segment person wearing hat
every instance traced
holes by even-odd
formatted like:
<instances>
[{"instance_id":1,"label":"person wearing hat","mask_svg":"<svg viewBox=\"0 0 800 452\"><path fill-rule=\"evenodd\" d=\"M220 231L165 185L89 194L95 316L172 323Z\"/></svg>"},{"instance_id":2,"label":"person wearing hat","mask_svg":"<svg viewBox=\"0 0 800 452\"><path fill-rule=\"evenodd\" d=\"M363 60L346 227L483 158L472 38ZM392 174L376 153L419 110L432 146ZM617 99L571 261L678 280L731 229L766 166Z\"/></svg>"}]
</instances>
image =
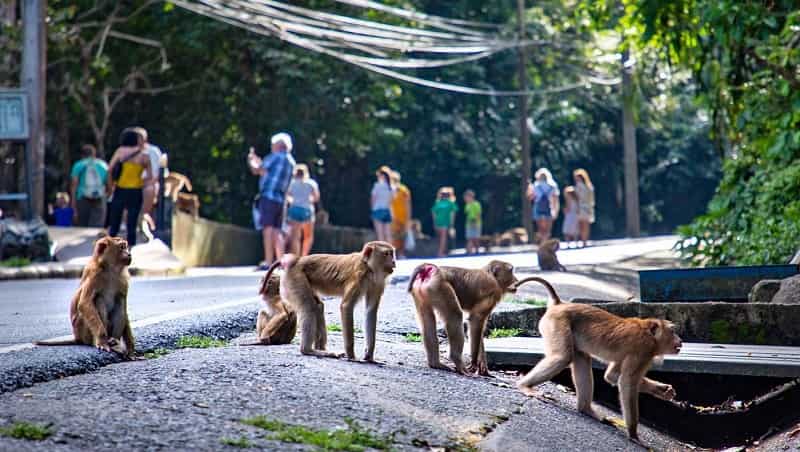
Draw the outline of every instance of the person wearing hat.
<instances>
[{"instance_id":1,"label":"person wearing hat","mask_svg":"<svg viewBox=\"0 0 800 452\"><path fill-rule=\"evenodd\" d=\"M391 240L391 234L390 227L392 222L391 205L395 194L395 190L391 183L391 175L392 171L389 167L384 165L379 168L376 172L376 180L371 191L371 216L376 233L377 240L388 242Z\"/></svg>"},{"instance_id":2,"label":"person wearing hat","mask_svg":"<svg viewBox=\"0 0 800 452\"><path fill-rule=\"evenodd\" d=\"M456 202L454 187L441 187L437 193L437 198L432 208L433 223L439 240L439 246L438 257L446 257L448 249L447 242L450 229L455 225L455 215L458 210Z\"/></svg>"},{"instance_id":3,"label":"person wearing hat","mask_svg":"<svg viewBox=\"0 0 800 452\"><path fill-rule=\"evenodd\" d=\"M283 256L285 246L282 231L284 205L286 200L286 194L290 184L295 166L295 161L291 154L293 145L291 137L286 133L282 132L271 136L271 153L263 159L256 155L254 150L251 146L248 156L248 165L252 173L259 176L259 193L255 202L258 213L258 227L262 229L264 252L264 260L260 267L266 269L269 265Z\"/></svg>"}]
</instances>

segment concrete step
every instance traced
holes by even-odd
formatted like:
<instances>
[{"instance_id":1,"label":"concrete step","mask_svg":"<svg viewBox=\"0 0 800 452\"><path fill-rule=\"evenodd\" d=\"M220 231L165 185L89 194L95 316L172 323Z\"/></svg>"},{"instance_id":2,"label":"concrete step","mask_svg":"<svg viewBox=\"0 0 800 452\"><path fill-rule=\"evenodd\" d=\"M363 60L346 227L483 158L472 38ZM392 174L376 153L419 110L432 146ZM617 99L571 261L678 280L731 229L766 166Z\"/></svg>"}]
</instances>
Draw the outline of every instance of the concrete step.
<instances>
[{"instance_id":1,"label":"concrete step","mask_svg":"<svg viewBox=\"0 0 800 452\"><path fill-rule=\"evenodd\" d=\"M684 343L680 355L666 355L662 364L654 364L652 370L668 372L750 376L800 378L800 347L721 344L697 343ZM494 367L513 366L534 366L544 355L543 338L515 337L512 338L486 339L485 346L489 364ZM593 359L593 365L598 368L605 368L605 364Z\"/></svg>"}]
</instances>

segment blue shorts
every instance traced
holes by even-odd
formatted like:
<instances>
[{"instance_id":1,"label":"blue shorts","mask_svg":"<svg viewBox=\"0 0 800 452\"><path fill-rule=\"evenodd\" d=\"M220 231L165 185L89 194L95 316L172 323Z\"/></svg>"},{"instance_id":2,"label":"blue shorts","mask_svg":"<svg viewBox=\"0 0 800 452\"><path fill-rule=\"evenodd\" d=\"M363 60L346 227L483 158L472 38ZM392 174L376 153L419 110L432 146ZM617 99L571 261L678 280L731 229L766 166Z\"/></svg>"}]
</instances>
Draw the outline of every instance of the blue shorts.
<instances>
[{"instance_id":1,"label":"blue shorts","mask_svg":"<svg viewBox=\"0 0 800 452\"><path fill-rule=\"evenodd\" d=\"M389 209L376 209L372 211L371 216L372 219L381 223L387 224L392 222L391 213Z\"/></svg>"},{"instance_id":2,"label":"blue shorts","mask_svg":"<svg viewBox=\"0 0 800 452\"><path fill-rule=\"evenodd\" d=\"M467 224L465 227L465 238L469 240L470 239L478 239L481 235L481 224L479 223L474 225Z\"/></svg>"},{"instance_id":3,"label":"blue shorts","mask_svg":"<svg viewBox=\"0 0 800 452\"><path fill-rule=\"evenodd\" d=\"M547 213L542 212L538 212L534 211L533 214L533 219L535 220L548 219L553 219L553 218L550 211L546 212Z\"/></svg>"},{"instance_id":4,"label":"blue shorts","mask_svg":"<svg viewBox=\"0 0 800 452\"><path fill-rule=\"evenodd\" d=\"M313 221L313 211L308 208L300 206L290 206L287 211L287 217L288 221L298 223L305 223Z\"/></svg>"}]
</instances>

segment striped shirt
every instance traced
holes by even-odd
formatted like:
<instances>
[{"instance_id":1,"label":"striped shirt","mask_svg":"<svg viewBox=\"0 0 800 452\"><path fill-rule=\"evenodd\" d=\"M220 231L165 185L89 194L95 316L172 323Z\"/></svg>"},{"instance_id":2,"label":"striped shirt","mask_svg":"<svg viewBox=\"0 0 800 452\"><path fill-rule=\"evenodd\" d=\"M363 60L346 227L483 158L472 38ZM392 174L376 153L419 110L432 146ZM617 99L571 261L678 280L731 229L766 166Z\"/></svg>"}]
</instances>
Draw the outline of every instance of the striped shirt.
<instances>
[{"instance_id":1,"label":"striped shirt","mask_svg":"<svg viewBox=\"0 0 800 452\"><path fill-rule=\"evenodd\" d=\"M287 190L291 181L295 165L295 160L288 152L284 151L272 152L262 162L262 168L266 170L266 173L260 177L259 185L261 197L280 203L284 202Z\"/></svg>"}]
</instances>

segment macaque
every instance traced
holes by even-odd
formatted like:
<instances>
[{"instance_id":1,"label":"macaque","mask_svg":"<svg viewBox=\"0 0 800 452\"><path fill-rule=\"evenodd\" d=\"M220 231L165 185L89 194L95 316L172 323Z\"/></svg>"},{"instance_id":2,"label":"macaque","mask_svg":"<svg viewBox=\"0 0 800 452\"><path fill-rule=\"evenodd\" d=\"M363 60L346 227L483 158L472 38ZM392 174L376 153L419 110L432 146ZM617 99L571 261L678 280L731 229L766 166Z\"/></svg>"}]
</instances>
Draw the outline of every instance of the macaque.
<instances>
[{"instance_id":1,"label":"macaque","mask_svg":"<svg viewBox=\"0 0 800 452\"><path fill-rule=\"evenodd\" d=\"M540 244L537 253L540 269L543 271L566 271L566 269L559 261L555 252L560 248L560 243L558 239L550 239Z\"/></svg>"},{"instance_id":2,"label":"macaque","mask_svg":"<svg viewBox=\"0 0 800 452\"><path fill-rule=\"evenodd\" d=\"M276 275L263 278L259 293L262 297L263 305L258 314L256 328L258 338L255 342L239 344L243 346L260 345L279 345L290 344L296 334L297 324L297 316L294 310L284 303L280 296L280 278ZM317 303L322 304L318 298Z\"/></svg>"},{"instance_id":3,"label":"macaque","mask_svg":"<svg viewBox=\"0 0 800 452\"><path fill-rule=\"evenodd\" d=\"M386 279L395 269L395 250L388 242L374 241L364 245L362 251L345 255L315 254L298 258L292 254L285 255L282 263L285 270L281 278L280 287L281 297L297 312L301 326L300 348L301 354L325 357L340 357L341 355L326 351L327 339L324 310L317 295L342 296L340 305L342 330L345 344L345 354L348 359L355 360L353 314L355 306L362 297L366 302L365 325L366 346L364 361L373 363L377 324L377 313L380 301L385 288ZM274 267L267 273L268 278Z\"/></svg>"},{"instance_id":4,"label":"macaque","mask_svg":"<svg viewBox=\"0 0 800 452\"><path fill-rule=\"evenodd\" d=\"M83 271L79 287L71 302L70 313L74 339L65 341L36 341L35 345L76 345L81 344L94 346L100 350L118 353L131 360L135 352L134 340L127 312L127 297L129 282L128 267L132 261L127 242L120 238L103 236L95 244L93 255Z\"/></svg>"},{"instance_id":5,"label":"macaque","mask_svg":"<svg viewBox=\"0 0 800 452\"><path fill-rule=\"evenodd\" d=\"M551 285L541 278L531 277L518 282L517 286L528 281L535 281L544 285L550 294L547 310L539 323L539 331L544 340L545 357L517 383L518 387L525 394L534 395L534 387L554 377L570 364L578 401L578 411L604 421L592 408L593 392L592 356L609 364L603 378L610 384L619 388L621 407L629 438L638 442L639 392L647 393L664 400L671 400L677 395L672 386L644 377L654 360L661 360L665 354L678 354L682 346L682 341L676 333L674 324L662 319L621 318L595 306L573 303L563 304Z\"/></svg>"},{"instance_id":6,"label":"macaque","mask_svg":"<svg viewBox=\"0 0 800 452\"><path fill-rule=\"evenodd\" d=\"M505 262L494 260L481 269L468 269L453 267L441 267L428 263L422 264L415 269L410 280L408 290L413 296L429 368L450 369L440 362L436 329L436 315L444 322L450 346L449 355L455 366L455 371L459 373L474 372L484 376L490 375L484 349L483 338L489 316L502 297L504 293L513 291L512 287L517 281L513 273L513 266ZM471 360L469 368L465 370L462 355L464 342L463 319L463 312L468 314Z\"/></svg>"}]
</instances>

